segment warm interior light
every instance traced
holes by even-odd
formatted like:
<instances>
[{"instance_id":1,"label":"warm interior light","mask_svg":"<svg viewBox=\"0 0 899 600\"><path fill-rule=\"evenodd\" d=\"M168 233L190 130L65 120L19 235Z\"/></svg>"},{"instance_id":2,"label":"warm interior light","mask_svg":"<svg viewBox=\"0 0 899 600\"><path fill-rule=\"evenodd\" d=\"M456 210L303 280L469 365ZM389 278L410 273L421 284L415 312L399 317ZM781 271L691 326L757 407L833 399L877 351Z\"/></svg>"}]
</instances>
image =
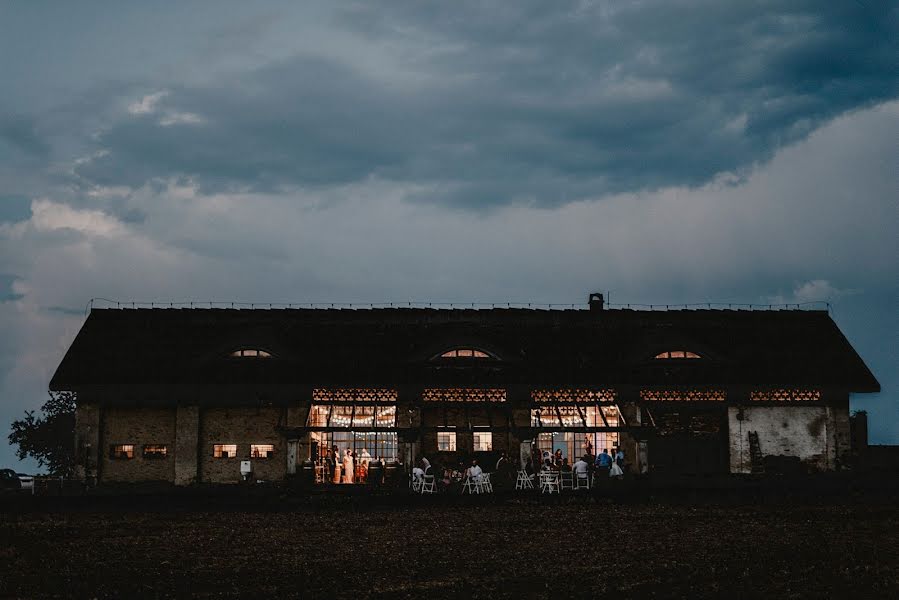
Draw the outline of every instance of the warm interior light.
<instances>
[{"instance_id":1,"label":"warm interior light","mask_svg":"<svg viewBox=\"0 0 899 600\"><path fill-rule=\"evenodd\" d=\"M701 358L699 354L690 351L680 350L671 350L673 351L668 351L657 354L654 358L657 359L697 359Z\"/></svg>"}]
</instances>

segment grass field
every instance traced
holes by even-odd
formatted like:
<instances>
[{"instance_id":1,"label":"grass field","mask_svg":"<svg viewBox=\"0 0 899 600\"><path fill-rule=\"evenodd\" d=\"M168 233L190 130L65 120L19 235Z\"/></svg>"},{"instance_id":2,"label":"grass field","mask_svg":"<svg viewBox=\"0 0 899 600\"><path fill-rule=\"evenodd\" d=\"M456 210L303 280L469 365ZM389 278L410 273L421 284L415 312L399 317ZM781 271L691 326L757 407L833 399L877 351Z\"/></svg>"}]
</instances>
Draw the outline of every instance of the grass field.
<instances>
[{"instance_id":1,"label":"grass field","mask_svg":"<svg viewBox=\"0 0 899 600\"><path fill-rule=\"evenodd\" d=\"M643 503L618 505L578 498L553 504L532 500L423 502L424 498L403 499L400 505L368 505L365 499L320 499L314 503L267 504L261 509L233 506L204 508L201 502L173 506L157 500L134 502L125 496L102 504L0 512L0 597L300 597L309 598L422 597L539 598L592 597L710 597L745 596L775 598L834 597L899 597L899 511L889 499L792 503L728 504Z\"/></svg>"}]
</instances>

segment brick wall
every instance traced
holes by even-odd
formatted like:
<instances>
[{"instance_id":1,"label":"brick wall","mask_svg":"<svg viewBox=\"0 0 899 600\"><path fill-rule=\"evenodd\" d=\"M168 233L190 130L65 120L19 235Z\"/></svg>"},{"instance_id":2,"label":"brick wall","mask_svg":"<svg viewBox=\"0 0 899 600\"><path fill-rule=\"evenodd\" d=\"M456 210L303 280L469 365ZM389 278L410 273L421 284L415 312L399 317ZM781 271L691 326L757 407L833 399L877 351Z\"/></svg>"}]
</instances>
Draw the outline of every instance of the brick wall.
<instances>
[{"instance_id":1,"label":"brick wall","mask_svg":"<svg viewBox=\"0 0 899 600\"><path fill-rule=\"evenodd\" d=\"M214 408L202 409L200 415L200 470L200 481L208 483L236 483L240 481L240 460L251 460L253 479L270 480L284 479L287 470L286 443L284 436L276 428L284 423L286 409L270 407L243 408ZM250 444L273 444L275 452L270 459L250 459ZM237 444L237 458L213 458L213 444Z\"/></svg>"},{"instance_id":2,"label":"brick wall","mask_svg":"<svg viewBox=\"0 0 899 600\"><path fill-rule=\"evenodd\" d=\"M102 441L99 453L101 464L101 480L105 482L174 481L175 419L175 408L116 408L104 407L102 411ZM110 446L116 444L130 444L134 446L134 459L110 459ZM163 444L167 446L168 454L165 458L144 459L142 455L143 446L147 444Z\"/></svg>"}]
</instances>

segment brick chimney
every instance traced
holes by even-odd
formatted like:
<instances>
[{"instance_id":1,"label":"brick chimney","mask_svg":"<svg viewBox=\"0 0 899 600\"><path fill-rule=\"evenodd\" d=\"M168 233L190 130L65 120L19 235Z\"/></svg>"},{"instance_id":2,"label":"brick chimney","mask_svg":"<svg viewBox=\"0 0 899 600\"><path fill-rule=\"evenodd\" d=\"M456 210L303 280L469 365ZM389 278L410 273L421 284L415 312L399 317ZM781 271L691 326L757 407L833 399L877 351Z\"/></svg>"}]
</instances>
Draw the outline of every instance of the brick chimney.
<instances>
[{"instance_id":1,"label":"brick chimney","mask_svg":"<svg viewBox=\"0 0 899 600\"><path fill-rule=\"evenodd\" d=\"M604 308L604 297L602 293L591 293L589 297L589 309L592 311L602 311Z\"/></svg>"}]
</instances>

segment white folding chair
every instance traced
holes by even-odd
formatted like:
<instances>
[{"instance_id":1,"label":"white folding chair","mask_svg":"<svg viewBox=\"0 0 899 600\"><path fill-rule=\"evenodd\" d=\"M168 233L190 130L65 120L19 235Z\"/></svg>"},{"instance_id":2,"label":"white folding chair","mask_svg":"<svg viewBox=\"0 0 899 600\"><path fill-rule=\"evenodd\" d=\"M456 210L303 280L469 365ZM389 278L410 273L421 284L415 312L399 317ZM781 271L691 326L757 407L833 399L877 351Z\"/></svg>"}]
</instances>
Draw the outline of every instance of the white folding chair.
<instances>
[{"instance_id":1,"label":"white folding chair","mask_svg":"<svg viewBox=\"0 0 899 600\"><path fill-rule=\"evenodd\" d=\"M574 489L574 480L572 472L560 472L560 489Z\"/></svg>"},{"instance_id":2,"label":"white folding chair","mask_svg":"<svg viewBox=\"0 0 899 600\"><path fill-rule=\"evenodd\" d=\"M590 482L588 473L577 473L575 479L575 490L580 489L590 489Z\"/></svg>"},{"instance_id":3,"label":"white folding chair","mask_svg":"<svg viewBox=\"0 0 899 600\"><path fill-rule=\"evenodd\" d=\"M436 489L435 476L431 474L426 474L423 480L420 485L421 490L421 494L431 494L435 493Z\"/></svg>"},{"instance_id":4,"label":"white folding chair","mask_svg":"<svg viewBox=\"0 0 899 600\"><path fill-rule=\"evenodd\" d=\"M560 490L558 474L550 471L545 471L540 473L541 481L541 493L546 493L550 494L555 493L560 493Z\"/></svg>"},{"instance_id":5,"label":"white folding chair","mask_svg":"<svg viewBox=\"0 0 899 600\"><path fill-rule=\"evenodd\" d=\"M421 493L423 483L423 479L420 477L418 477L414 474L410 474L410 487L414 493Z\"/></svg>"},{"instance_id":6,"label":"white folding chair","mask_svg":"<svg viewBox=\"0 0 899 600\"><path fill-rule=\"evenodd\" d=\"M534 487L533 486L526 472L522 470L517 472L517 477L515 487L516 490L528 489L530 483L530 488Z\"/></svg>"},{"instance_id":7,"label":"white folding chair","mask_svg":"<svg viewBox=\"0 0 899 600\"><path fill-rule=\"evenodd\" d=\"M468 494L480 494L480 486L478 480L474 480L469 476L467 474L463 483L462 492L464 495L467 491Z\"/></svg>"},{"instance_id":8,"label":"white folding chair","mask_svg":"<svg viewBox=\"0 0 899 600\"><path fill-rule=\"evenodd\" d=\"M480 478L479 484L481 488L483 493L493 493L493 489L491 479L491 473L483 473Z\"/></svg>"}]
</instances>

